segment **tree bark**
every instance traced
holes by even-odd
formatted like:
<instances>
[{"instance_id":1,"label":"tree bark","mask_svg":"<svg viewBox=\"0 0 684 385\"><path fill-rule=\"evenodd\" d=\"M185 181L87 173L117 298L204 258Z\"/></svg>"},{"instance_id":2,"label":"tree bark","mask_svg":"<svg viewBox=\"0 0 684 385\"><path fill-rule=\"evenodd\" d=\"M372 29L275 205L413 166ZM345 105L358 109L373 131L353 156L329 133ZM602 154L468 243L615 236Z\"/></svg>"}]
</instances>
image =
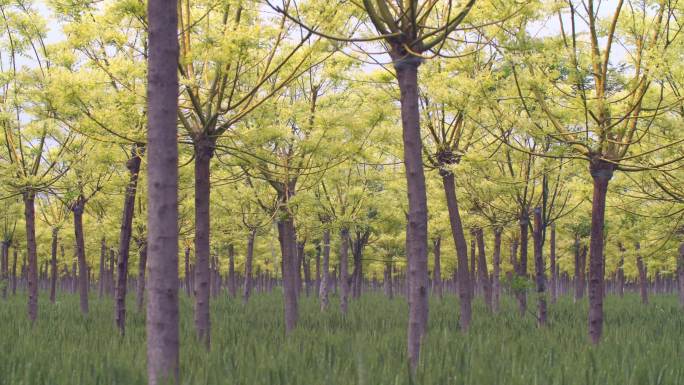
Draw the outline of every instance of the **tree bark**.
<instances>
[{"instance_id":1,"label":"tree bark","mask_svg":"<svg viewBox=\"0 0 684 385\"><path fill-rule=\"evenodd\" d=\"M322 274L319 298L320 296L320 307L321 311L325 311L329 305L329 297L328 299L330 279L329 268L330 244L330 230L326 228L323 232L323 239L322 241L323 245L322 254L323 258L322 265Z\"/></svg>"},{"instance_id":2,"label":"tree bark","mask_svg":"<svg viewBox=\"0 0 684 385\"><path fill-rule=\"evenodd\" d=\"M485 249L484 234L482 229L478 228L476 231L476 237L478 252L478 269L479 279L484 293L485 303L490 311L493 311L492 296L492 289L487 266Z\"/></svg>"},{"instance_id":3,"label":"tree bark","mask_svg":"<svg viewBox=\"0 0 684 385\"><path fill-rule=\"evenodd\" d=\"M600 340L602 334L603 320L604 264L604 257L603 253L604 245L604 220L607 191L609 182L613 174L614 164L599 160L590 162L590 170L593 180L592 216L591 227L589 277L589 315L588 319L589 327L589 335L592 343L597 344Z\"/></svg>"},{"instance_id":4,"label":"tree bark","mask_svg":"<svg viewBox=\"0 0 684 385\"><path fill-rule=\"evenodd\" d=\"M11 272L12 278L12 295L16 295L17 281L17 266L18 250L15 246L14 250L13 255L12 274Z\"/></svg>"},{"instance_id":5,"label":"tree bark","mask_svg":"<svg viewBox=\"0 0 684 385\"><path fill-rule=\"evenodd\" d=\"M469 275L471 284L471 298L473 298L480 293L480 283L477 278L476 271L476 241L474 232L471 230L470 251Z\"/></svg>"},{"instance_id":6,"label":"tree bark","mask_svg":"<svg viewBox=\"0 0 684 385\"><path fill-rule=\"evenodd\" d=\"M144 304L144 292L146 284L145 280L146 280L147 251L147 241L144 239L142 239L137 242L139 253L138 278L136 297L137 308L139 313L142 313Z\"/></svg>"},{"instance_id":7,"label":"tree bark","mask_svg":"<svg viewBox=\"0 0 684 385\"><path fill-rule=\"evenodd\" d=\"M349 233L347 228L342 228L340 231L340 246L339 257L340 271L339 275L340 285L340 309L343 314L346 314L348 310L348 299L350 290L348 272L348 259L349 237Z\"/></svg>"},{"instance_id":8,"label":"tree bark","mask_svg":"<svg viewBox=\"0 0 684 385\"><path fill-rule=\"evenodd\" d=\"M144 152L144 146L133 144L131 152L131 156L126 165L129 172L129 182L126 188L124 199L124 204L119 239L119 244L117 266L117 281L115 296L115 321L121 335L125 335L126 302L128 271L128 266L130 242L132 234L132 225L135 209L135 201L137 189L137 185L141 161L141 156Z\"/></svg>"},{"instance_id":9,"label":"tree bark","mask_svg":"<svg viewBox=\"0 0 684 385\"><path fill-rule=\"evenodd\" d=\"M80 306L81 312L85 315L87 315L89 310L88 295L87 269L85 255L85 245L82 220L85 204L85 199L83 196L79 196L71 209L73 213L75 237L76 254L78 263L78 285L80 301Z\"/></svg>"},{"instance_id":10,"label":"tree bark","mask_svg":"<svg viewBox=\"0 0 684 385\"><path fill-rule=\"evenodd\" d=\"M498 312L500 304L500 296L501 292L500 287L500 276L501 254L501 248L502 230L496 226L494 229L494 241L493 264L492 287L493 295L492 303L492 307L494 312Z\"/></svg>"},{"instance_id":11,"label":"tree bark","mask_svg":"<svg viewBox=\"0 0 684 385\"><path fill-rule=\"evenodd\" d=\"M460 309L460 315L459 322L461 331L465 332L468 330L472 316L471 299L472 301L472 292L470 275L468 265L468 248L463 229L456 192L455 179L453 173L449 170L439 170L441 175L446 198L452 236L456 248L457 260L457 275Z\"/></svg>"},{"instance_id":12,"label":"tree bark","mask_svg":"<svg viewBox=\"0 0 684 385\"><path fill-rule=\"evenodd\" d=\"M439 236L433 240L434 264L433 271L433 294L441 299L443 295L441 275L441 237Z\"/></svg>"},{"instance_id":13,"label":"tree bark","mask_svg":"<svg viewBox=\"0 0 684 385\"><path fill-rule=\"evenodd\" d=\"M235 269L235 262L234 245L229 243L228 248L229 263L228 280L228 289L230 298L235 298L237 294L237 281Z\"/></svg>"},{"instance_id":14,"label":"tree bark","mask_svg":"<svg viewBox=\"0 0 684 385\"><path fill-rule=\"evenodd\" d=\"M179 49L177 35L178 20L177 3L160 0L149 0L147 9L149 32L148 83L147 93L148 115L148 160L147 164L148 186L148 241L149 275L146 325L147 339L147 359L148 385L179 383L178 252L178 156L177 145L178 67Z\"/></svg>"},{"instance_id":15,"label":"tree bark","mask_svg":"<svg viewBox=\"0 0 684 385\"><path fill-rule=\"evenodd\" d=\"M638 241L635 246L637 255L636 260L639 277L640 292L642 303L647 306L649 300L648 297L648 281L647 268L643 262L643 258L640 254L640 244Z\"/></svg>"},{"instance_id":16,"label":"tree bark","mask_svg":"<svg viewBox=\"0 0 684 385\"><path fill-rule=\"evenodd\" d=\"M526 208L523 208L519 219L520 233L520 257L518 263L518 276L527 283L528 274L528 267L527 263L528 251L528 243L529 235L528 237L529 216ZM527 294L526 288L521 290L517 293L520 314L524 317L527 311Z\"/></svg>"},{"instance_id":17,"label":"tree bark","mask_svg":"<svg viewBox=\"0 0 684 385\"><path fill-rule=\"evenodd\" d=\"M417 367L422 339L427 328L429 306L428 301L428 255L427 248L428 238L427 225L428 227L426 189L422 158L422 141L420 129L418 78L418 71L419 61L401 58L394 64L399 85L404 151L404 161L407 184L408 202L408 212L407 251L409 290L408 297L409 307L408 338L408 354L410 366L414 372Z\"/></svg>"},{"instance_id":18,"label":"tree bark","mask_svg":"<svg viewBox=\"0 0 684 385\"><path fill-rule=\"evenodd\" d=\"M185 274L184 279L185 277L185 290L187 295L190 296L191 294L191 271L189 259L190 253L190 247L186 247L184 252Z\"/></svg>"},{"instance_id":19,"label":"tree bark","mask_svg":"<svg viewBox=\"0 0 684 385\"><path fill-rule=\"evenodd\" d=\"M534 210L534 224L533 233L535 268L535 276L538 306L537 316L538 326L542 327L546 325L547 317L547 308L545 288L546 284L545 271L545 265L543 257L542 240L543 242L543 229L541 208L537 206Z\"/></svg>"},{"instance_id":20,"label":"tree bark","mask_svg":"<svg viewBox=\"0 0 684 385\"><path fill-rule=\"evenodd\" d=\"M281 247L284 305L284 310L286 334L292 332L296 327L298 319L298 306L297 289L295 275L297 272L296 267L297 263L296 238L294 225L292 217L284 205L281 209L281 218L277 223L278 228L279 242ZM287 202L287 198L281 196L281 202Z\"/></svg>"},{"instance_id":21,"label":"tree bark","mask_svg":"<svg viewBox=\"0 0 684 385\"><path fill-rule=\"evenodd\" d=\"M210 347L210 242L210 162L214 149L214 142L204 134L193 139L195 160L195 173L194 177L195 185L195 196L194 200L195 208L195 301L194 321L198 339L204 344L208 351Z\"/></svg>"},{"instance_id":22,"label":"tree bark","mask_svg":"<svg viewBox=\"0 0 684 385\"><path fill-rule=\"evenodd\" d=\"M385 265L384 274L384 279L383 283L384 291L385 296L389 299L393 299L393 286L392 267L392 263L388 261Z\"/></svg>"},{"instance_id":23,"label":"tree bark","mask_svg":"<svg viewBox=\"0 0 684 385\"><path fill-rule=\"evenodd\" d=\"M247 250L246 254L245 267L245 275L243 293L243 303L247 304L251 293L252 287L252 267L254 250L254 246L256 234L256 229L251 229L248 235Z\"/></svg>"},{"instance_id":24,"label":"tree bark","mask_svg":"<svg viewBox=\"0 0 684 385\"><path fill-rule=\"evenodd\" d=\"M680 306L684 308L684 242L681 242L678 249L677 268L678 291Z\"/></svg>"},{"instance_id":25,"label":"tree bark","mask_svg":"<svg viewBox=\"0 0 684 385\"><path fill-rule=\"evenodd\" d=\"M625 276L624 273L624 257L625 249L622 243L618 244L621 256L620 254L620 260L619 260L616 274L617 282L617 287L618 295L623 299L624 293Z\"/></svg>"},{"instance_id":26,"label":"tree bark","mask_svg":"<svg viewBox=\"0 0 684 385\"><path fill-rule=\"evenodd\" d=\"M37 317L38 307L38 273L36 244L35 231L35 192L29 189L22 194L24 203L27 246L28 266L27 272L28 288L28 316L31 323L34 323Z\"/></svg>"},{"instance_id":27,"label":"tree bark","mask_svg":"<svg viewBox=\"0 0 684 385\"><path fill-rule=\"evenodd\" d=\"M99 298L102 298L104 294L106 281L106 242L105 237L102 237L101 242L100 258L99 271L99 290L98 292Z\"/></svg>"},{"instance_id":28,"label":"tree bark","mask_svg":"<svg viewBox=\"0 0 684 385\"><path fill-rule=\"evenodd\" d=\"M556 260L556 224L552 222L550 232L550 284L551 300L553 304L557 301L558 293L558 276L557 272L558 270Z\"/></svg>"},{"instance_id":29,"label":"tree bark","mask_svg":"<svg viewBox=\"0 0 684 385\"><path fill-rule=\"evenodd\" d=\"M9 253L10 241L6 240L1 241L0 264L0 285L2 288L2 298L6 300L8 291L10 285L9 278L9 267L8 269L9 261ZM54 301L51 296L51 300L54 304Z\"/></svg>"}]
</instances>

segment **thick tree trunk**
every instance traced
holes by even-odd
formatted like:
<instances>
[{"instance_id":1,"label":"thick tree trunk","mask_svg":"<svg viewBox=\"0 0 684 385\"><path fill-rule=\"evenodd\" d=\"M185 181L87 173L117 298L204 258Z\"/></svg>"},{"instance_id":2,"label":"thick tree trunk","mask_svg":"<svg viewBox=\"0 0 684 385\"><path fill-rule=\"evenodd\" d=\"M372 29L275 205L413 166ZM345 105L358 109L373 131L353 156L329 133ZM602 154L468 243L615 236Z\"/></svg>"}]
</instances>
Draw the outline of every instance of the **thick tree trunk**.
<instances>
[{"instance_id":1,"label":"thick tree trunk","mask_svg":"<svg viewBox=\"0 0 684 385\"><path fill-rule=\"evenodd\" d=\"M147 241L143 239L137 242L139 253L138 278L136 297L136 300L138 312L142 313L144 304L144 292L146 284L145 280L146 280L147 251Z\"/></svg>"},{"instance_id":2,"label":"thick tree trunk","mask_svg":"<svg viewBox=\"0 0 684 385\"><path fill-rule=\"evenodd\" d=\"M500 286L500 277L501 255L501 248L502 230L496 226L494 229L494 241L493 264L492 287L492 307L494 312L498 312L499 308L501 291Z\"/></svg>"},{"instance_id":3,"label":"thick tree trunk","mask_svg":"<svg viewBox=\"0 0 684 385\"><path fill-rule=\"evenodd\" d=\"M245 265L245 275L243 293L243 303L247 304L251 293L252 287L252 266L253 262L254 246L256 234L256 229L251 229L248 235L246 256Z\"/></svg>"},{"instance_id":4,"label":"thick tree trunk","mask_svg":"<svg viewBox=\"0 0 684 385\"><path fill-rule=\"evenodd\" d=\"M209 349L210 345L210 227L210 162L214 149L214 142L206 136L202 136L194 138L195 174L194 178L195 184L195 240L195 303L194 320L198 339Z\"/></svg>"},{"instance_id":5,"label":"thick tree trunk","mask_svg":"<svg viewBox=\"0 0 684 385\"><path fill-rule=\"evenodd\" d=\"M346 314L348 310L348 299L350 290L348 272L348 259L349 237L348 229L342 228L340 232L340 247L339 256L340 272L339 276L340 284L340 309L343 314Z\"/></svg>"},{"instance_id":6,"label":"thick tree trunk","mask_svg":"<svg viewBox=\"0 0 684 385\"><path fill-rule=\"evenodd\" d=\"M545 326L547 319L547 308L545 288L546 284L545 269L545 265L543 257L543 246L542 242L543 238L543 229L541 208L537 206L534 210L534 226L533 233L535 268L535 277L538 306L537 316L538 326Z\"/></svg>"},{"instance_id":7,"label":"thick tree trunk","mask_svg":"<svg viewBox=\"0 0 684 385\"><path fill-rule=\"evenodd\" d=\"M178 243L178 165L177 139L178 67L179 49L177 35L178 15L176 2L149 0L147 9L149 32L148 83L147 95L148 111L148 170L148 241L149 275L146 325L147 339L147 361L148 385L179 383L179 360Z\"/></svg>"},{"instance_id":8,"label":"thick tree trunk","mask_svg":"<svg viewBox=\"0 0 684 385\"><path fill-rule=\"evenodd\" d=\"M528 237L529 216L526 208L524 208L519 219L520 233L520 257L518 263L518 277L526 282L528 277L528 268L527 264L528 250L528 243L529 235ZM527 311L527 294L526 289L522 289L517 294L520 314L524 317Z\"/></svg>"},{"instance_id":9,"label":"thick tree trunk","mask_svg":"<svg viewBox=\"0 0 684 385\"><path fill-rule=\"evenodd\" d=\"M404 151L404 160L407 183L408 203L408 213L407 250L409 291L408 295L409 309L408 336L408 354L410 366L414 372L418 364L421 342L427 328L429 306L428 301L428 252L427 248L428 238L427 202L425 181L422 158L422 141L420 129L418 78L418 68L419 62L415 57L399 59L395 64L396 73L399 85Z\"/></svg>"},{"instance_id":10,"label":"thick tree trunk","mask_svg":"<svg viewBox=\"0 0 684 385\"><path fill-rule=\"evenodd\" d=\"M552 222L550 232L550 285L551 299L552 303L556 302L558 295L558 276L557 272L558 270L556 260L556 224Z\"/></svg>"},{"instance_id":11,"label":"thick tree trunk","mask_svg":"<svg viewBox=\"0 0 684 385\"><path fill-rule=\"evenodd\" d=\"M589 335L592 343L597 344L600 340L602 334L603 320L604 276L604 257L603 253L604 245L604 220L607 192L609 182L613 174L614 164L603 161L593 161L590 165L590 170L593 180L592 216L591 227L589 277L589 315L588 319L589 329Z\"/></svg>"},{"instance_id":12,"label":"thick tree trunk","mask_svg":"<svg viewBox=\"0 0 684 385\"><path fill-rule=\"evenodd\" d=\"M329 297L328 299L330 282L329 267L330 245L330 230L326 228L323 232L323 239L322 241L323 245L322 254L323 258L322 265L322 275L319 294L320 300L320 307L321 311L325 311L329 305Z\"/></svg>"},{"instance_id":13,"label":"thick tree trunk","mask_svg":"<svg viewBox=\"0 0 684 385\"><path fill-rule=\"evenodd\" d=\"M298 272L296 268L297 263L296 238L294 225L292 217L285 206L281 210L281 218L278 222L278 228L279 242L281 247L284 303L284 310L286 334L292 332L296 327L298 319L298 306L297 289L295 276ZM287 199L281 198L281 202L287 202Z\"/></svg>"},{"instance_id":14,"label":"thick tree trunk","mask_svg":"<svg viewBox=\"0 0 684 385\"><path fill-rule=\"evenodd\" d=\"M124 204L119 237L119 242L117 266L117 281L115 299L115 322L122 336L125 334L126 305L128 270L128 265L130 242L132 234L132 224L135 211L135 202L137 189L137 185L141 161L141 156L144 152L144 146L133 144L131 152L131 156L126 165L129 172L129 182L126 188L124 199Z\"/></svg>"},{"instance_id":15,"label":"thick tree trunk","mask_svg":"<svg viewBox=\"0 0 684 385\"><path fill-rule=\"evenodd\" d=\"M465 332L468 330L472 316L472 310L471 305L472 295L471 282L468 266L468 250L458 205L454 175L451 170L439 170L441 175L446 198L452 236L456 248L457 260L457 267L456 271L460 309L460 315L459 322L461 331Z\"/></svg>"},{"instance_id":16,"label":"thick tree trunk","mask_svg":"<svg viewBox=\"0 0 684 385\"><path fill-rule=\"evenodd\" d=\"M36 321L38 309L38 273L35 228L35 192L30 190L23 193L23 197L25 213L25 218L28 262L27 274L28 286L28 316L31 323Z\"/></svg>"},{"instance_id":17,"label":"thick tree trunk","mask_svg":"<svg viewBox=\"0 0 684 385\"><path fill-rule=\"evenodd\" d=\"M643 304L646 305L648 304L648 279L647 268L643 262L643 259L640 253L640 243L637 242L635 247L637 255L636 260L637 268L639 276L639 282L641 299Z\"/></svg>"},{"instance_id":18,"label":"thick tree trunk","mask_svg":"<svg viewBox=\"0 0 684 385\"><path fill-rule=\"evenodd\" d=\"M490 311L493 311L492 296L492 289L487 266L485 249L484 234L482 229L478 228L476 231L476 236L478 252L478 269L479 279L484 293L485 303Z\"/></svg>"},{"instance_id":19,"label":"thick tree trunk","mask_svg":"<svg viewBox=\"0 0 684 385\"><path fill-rule=\"evenodd\" d=\"M434 266L433 267L433 294L441 299L443 295L441 273L441 237L439 236L433 240Z\"/></svg>"}]
</instances>

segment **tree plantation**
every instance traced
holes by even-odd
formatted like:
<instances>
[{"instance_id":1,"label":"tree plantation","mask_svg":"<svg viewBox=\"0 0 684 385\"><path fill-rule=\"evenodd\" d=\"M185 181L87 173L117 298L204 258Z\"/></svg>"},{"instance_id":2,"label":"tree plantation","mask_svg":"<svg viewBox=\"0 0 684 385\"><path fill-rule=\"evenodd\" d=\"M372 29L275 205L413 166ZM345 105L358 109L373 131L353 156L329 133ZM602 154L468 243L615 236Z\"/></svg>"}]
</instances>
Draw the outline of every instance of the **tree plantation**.
<instances>
[{"instance_id":1,"label":"tree plantation","mask_svg":"<svg viewBox=\"0 0 684 385\"><path fill-rule=\"evenodd\" d=\"M378 384L684 384L684 63L684 4L676 0L135 0L0 0L0 384Z\"/></svg>"}]
</instances>

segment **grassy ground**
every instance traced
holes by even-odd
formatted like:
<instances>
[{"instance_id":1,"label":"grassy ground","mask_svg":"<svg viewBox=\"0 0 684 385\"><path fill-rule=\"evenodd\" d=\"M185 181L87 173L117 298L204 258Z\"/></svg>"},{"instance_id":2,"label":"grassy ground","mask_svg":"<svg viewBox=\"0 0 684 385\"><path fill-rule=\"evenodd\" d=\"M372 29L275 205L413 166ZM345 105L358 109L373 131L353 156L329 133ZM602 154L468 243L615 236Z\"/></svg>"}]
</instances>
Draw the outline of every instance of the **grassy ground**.
<instances>
[{"instance_id":1,"label":"grassy ground","mask_svg":"<svg viewBox=\"0 0 684 385\"><path fill-rule=\"evenodd\" d=\"M603 343L598 348L588 345L586 334L586 303L574 304L569 298L549 307L550 323L546 329L538 330L531 315L521 320L511 299L506 299L501 313L495 316L487 314L481 303L477 302L471 331L465 336L457 331L458 306L454 295L431 303L430 324L417 381L421 385L467 384L478 385L496 384L509 385L595 384L610 385L684 384L684 313L673 296L654 297L648 307L641 306L636 296L631 295L622 299L608 297L605 304L606 318ZM408 384L405 349L407 306L403 299L388 300L379 294L369 294L350 304L348 317L342 317L333 301L333 310L322 315L314 298L302 300L299 329L287 339L283 334L282 302L278 294L257 295L248 306L223 298L212 303L212 351L208 353L194 340L191 301L183 295L181 314L181 384L231 384L352 385ZM30 327L25 314L25 296L19 296L0 303L0 385L38 384L79 385L113 384L132 385L145 383L144 316L130 310L127 334L123 339L115 333L111 300L91 299L91 315L85 319L79 314L78 297L62 294L54 306L41 297L38 320L34 328Z\"/></svg>"}]
</instances>

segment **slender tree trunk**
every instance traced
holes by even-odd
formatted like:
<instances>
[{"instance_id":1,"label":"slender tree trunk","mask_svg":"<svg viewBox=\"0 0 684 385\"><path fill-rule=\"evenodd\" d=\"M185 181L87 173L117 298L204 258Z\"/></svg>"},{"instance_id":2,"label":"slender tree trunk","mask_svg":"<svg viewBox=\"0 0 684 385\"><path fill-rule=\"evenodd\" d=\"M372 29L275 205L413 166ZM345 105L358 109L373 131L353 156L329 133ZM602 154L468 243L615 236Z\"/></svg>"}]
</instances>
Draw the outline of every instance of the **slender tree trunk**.
<instances>
[{"instance_id":1,"label":"slender tree trunk","mask_svg":"<svg viewBox=\"0 0 684 385\"><path fill-rule=\"evenodd\" d=\"M681 242L678 249L677 268L678 291L680 306L684 308L684 242Z\"/></svg>"},{"instance_id":2,"label":"slender tree trunk","mask_svg":"<svg viewBox=\"0 0 684 385\"><path fill-rule=\"evenodd\" d=\"M493 293L493 301L492 303L494 312L499 312L500 296L501 292L500 285L500 276L501 254L501 246L502 230L496 226L494 229L494 241L493 264L492 289Z\"/></svg>"},{"instance_id":3,"label":"slender tree trunk","mask_svg":"<svg viewBox=\"0 0 684 385\"><path fill-rule=\"evenodd\" d=\"M147 368L149 385L172 383L178 384L179 378L178 231L178 156L177 147L178 67L179 49L177 36L178 18L177 3L160 0L149 0L147 9L149 33L148 80L147 98L148 108L148 131L147 135L148 151L148 237L149 277L146 325L147 339Z\"/></svg>"},{"instance_id":4,"label":"slender tree trunk","mask_svg":"<svg viewBox=\"0 0 684 385\"><path fill-rule=\"evenodd\" d=\"M98 292L99 298L102 298L104 295L106 280L106 242L105 237L102 237L101 242L100 258L99 271L99 288Z\"/></svg>"},{"instance_id":5,"label":"slender tree trunk","mask_svg":"<svg viewBox=\"0 0 684 385\"><path fill-rule=\"evenodd\" d=\"M392 267L392 263L388 261L385 265L384 274L384 279L383 283L385 296L389 299L393 299L393 286Z\"/></svg>"},{"instance_id":6,"label":"slender tree trunk","mask_svg":"<svg viewBox=\"0 0 684 385\"><path fill-rule=\"evenodd\" d=\"M440 173L442 180L445 193L452 235L456 249L457 259L457 267L456 271L460 309L460 313L459 322L461 331L465 332L468 330L472 316L471 299L471 283L468 266L468 250L460 215L453 172L449 170L443 169Z\"/></svg>"},{"instance_id":7,"label":"slender tree trunk","mask_svg":"<svg viewBox=\"0 0 684 385\"><path fill-rule=\"evenodd\" d=\"M12 275L12 295L16 295L17 281L17 266L18 250L15 246L13 254Z\"/></svg>"},{"instance_id":8,"label":"slender tree trunk","mask_svg":"<svg viewBox=\"0 0 684 385\"><path fill-rule=\"evenodd\" d=\"M187 295L190 296L191 294L191 276L192 276L189 259L190 255L190 247L186 247L184 252L185 282L185 290Z\"/></svg>"},{"instance_id":9,"label":"slender tree trunk","mask_svg":"<svg viewBox=\"0 0 684 385\"><path fill-rule=\"evenodd\" d=\"M297 290L297 295L301 294L303 290L303 283L302 276L304 253L304 243L297 241L296 246L296 271L295 278Z\"/></svg>"},{"instance_id":10,"label":"slender tree trunk","mask_svg":"<svg viewBox=\"0 0 684 385\"><path fill-rule=\"evenodd\" d=\"M330 245L330 230L326 228L323 232L323 248L322 252L323 256L322 267L322 276L319 295L320 299L320 305L321 311L325 311L329 305L329 297L328 299L330 282L329 267Z\"/></svg>"},{"instance_id":11,"label":"slender tree trunk","mask_svg":"<svg viewBox=\"0 0 684 385\"><path fill-rule=\"evenodd\" d=\"M8 266L9 260L8 256L9 252L10 241L4 240L1 242L0 263L0 285L2 288L2 298L6 299L10 283L9 280L9 271ZM51 300L54 304L54 301L51 296Z\"/></svg>"},{"instance_id":12,"label":"slender tree trunk","mask_svg":"<svg viewBox=\"0 0 684 385\"><path fill-rule=\"evenodd\" d=\"M551 300L553 304L557 301L558 293L558 281L556 257L556 227L555 223L552 223L550 233L550 284Z\"/></svg>"},{"instance_id":13,"label":"slender tree trunk","mask_svg":"<svg viewBox=\"0 0 684 385\"><path fill-rule=\"evenodd\" d=\"M51 252L51 260L50 262L51 266L50 289L50 302L54 304L56 300L56 287L58 271L57 270L57 255L58 237L59 227L52 227Z\"/></svg>"},{"instance_id":14,"label":"slender tree trunk","mask_svg":"<svg viewBox=\"0 0 684 385\"><path fill-rule=\"evenodd\" d=\"M304 251L303 244L302 245L302 259L304 278L305 291L307 298L310 294L311 288L311 274L310 261L307 257Z\"/></svg>"},{"instance_id":15,"label":"slender tree trunk","mask_svg":"<svg viewBox=\"0 0 684 385\"><path fill-rule=\"evenodd\" d=\"M135 211L135 201L142 154L145 150L144 146L133 144L131 152L131 156L126 165L129 172L129 182L126 188L124 199L124 204L119 239L119 244L117 266L117 281L115 296L115 321L121 335L125 335L126 306L126 302L128 271L128 265L130 242L132 234L132 224Z\"/></svg>"},{"instance_id":16,"label":"slender tree trunk","mask_svg":"<svg viewBox=\"0 0 684 385\"><path fill-rule=\"evenodd\" d=\"M524 207L519 220L520 230L520 257L518 263L519 270L518 271L518 276L527 282L528 275L527 273L528 269L527 265L528 247L528 243L529 235L528 237L529 216L526 209ZM524 317L527 311L527 294L526 289L522 289L517 293L519 305L520 314Z\"/></svg>"},{"instance_id":17,"label":"slender tree trunk","mask_svg":"<svg viewBox=\"0 0 684 385\"><path fill-rule=\"evenodd\" d=\"M252 287L252 265L254 250L254 246L256 234L256 229L251 229L248 236L247 248L245 264L245 276L243 294L243 303L247 304L251 293Z\"/></svg>"},{"instance_id":18,"label":"slender tree trunk","mask_svg":"<svg viewBox=\"0 0 684 385\"><path fill-rule=\"evenodd\" d=\"M620 260L619 260L616 274L617 282L617 287L618 295L623 299L624 293L625 276L624 273L624 257L625 249L622 243L619 244L620 256Z\"/></svg>"},{"instance_id":19,"label":"slender tree trunk","mask_svg":"<svg viewBox=\"0 0 684 385\"><path fill-rule=\"evenodd\" d=\"M235 298L237 294L237 281L235 269L235 262L234 245L229 243L228 248L229 261L228 284L228 288L229 294L231 298Z\"/></svg>"},{"instance_id":20,"label":"slender tree trunk","mask_svg":"<svg viewBox=\"0 0 684 385\"><path fill-rule=\"evenodd\" d=\"M428 239L427 226L427 202L425 180L422 159L422 141L420 129L418 78L418 69L419 61L402 58L394 64L399 85L404 151L404 161L406 173L408 198L408 212L407 251L409 290L408 297L409 307L408 338L408 355L412 373L417 368L422 340L427 328L428 314L428 258L427 245Z\"/></svg>"},{"instance_id":21,"label":"slender tree trunk","mask_svg":"<svg viewBox=\"0 0 684 385\"><path fill-rule=\"evenodd\" d=\"M479 280L483 289L485 301L485 303L490 311L493 311L492 298L492 289L491 285L487 266L485 249L484 236L483 230L479 227L476 231L476 236L478 251L478 268Z\"/></svg>"},{"instance_id":22,"label":"slender tree trunk","mask_svg":"<svg viewBox=\"0 0 684 385\"><path fill-rule=\"evenodd\" d=\"M138 241L139 256L138 277L138 281L136 297L137 307L139 313L142 313L144 304L144 292L146 284L145 280L146 280L147 251L147 241L144 239Z\"/></svg>"},{"instance_id":23,"label":"slender tree trunk","mask_svg":"<svg viewBox=\"0 0 684 385\"><path fill-rule=\"evenodd\" d=\"M476 242L475 235L471 230L471 235L472 237L470 241L470 252L469 275L471 283L471 298L473 298L480 293L480 286L478 286L482 283L478 281L476 274Z\"/></svg>"},{"instance_id":24,"label":"slender tree trunk","mask_svg":"<svg viewBox=\"0 0 684 385\"><path fill-rule=\"evenodd\" d=\"M195 305L194 320L198 339L209 349L210 343L210 242L210 162L214 149L214 144L211 139L203 135L194 139L195 171L195 241Z\"/></svg>"},{"instance_id":25,"label":"slender tree trunk","mask_svg":"<svg viewBox=\"0 0 684 385\"><path fill-rule=\"evenodd\" d=\"M320 244L319 244L316 250L315 267L316 271L315 274L315 284L314 291L315 291L314 295L318 296L320 294L321 280L321 249Z\"/></svg>"},{"instance_id":26,"label":"slender tree trunk","mask_svg":"<svg viewBox=\"0 0 684 385\"><path fill-rule=\"evenodd\" d=\"M441 275L441 237L439 236L433 240L434 264L433 273L433 294L441 299L443 295Z\"/></svg>"},{"instance_id":27,"label":"slender tree trunk","mask_svg":"<svg viewBox=\"0 0 684 385\"><path fill-rule=\"evenodd\" d=\"M647 269L644 263L643 264L643 259L640 253L640 243L636 242L636 246L637 260L636 260L639 277L640 292L643 305L648 305L648 280Z\"/></svg>"},{"instance_id":28,"label":"slender tree trunk","mask_svg":"<svg viewBox=\"0 0 684 385\"><path fill-rule=\"evenodd\" d=\"M340 232L340 249L339 254L340 272L339 276L340 282L340 289L341 293L340 298L340 309L343 314L346 314L348 310L348 299L350 290L348 272L348 258L349 236L348 229L342 228Z\"/></svg>"},{"instance_id":29,"label":"slender tree trunk","mask_svg":"<svg viewBox=\"0 0 684 385\"><path fill-rule=\"evenodd\" d=\"M604 245L604 220L606 200L608 185L613 174L614 164L603 161L596 162L592 161L590 165L590 170L593 180L592 216L591 227L589 277L589 315L588 319L589 329L589 335L592 343L597 344L600 340L602 334L603 320L604 264L604 257L603 253Z\"/></svg>"},{"instance_id":30,"label":"slender tree trunk","mask_svg":"<svg viewBox=\"0 0 684 385\"><path fill-rule=\"evenodd\" d=\"M543 257L542 241L543 235L543 229L541 209L539 206L534 209L534 223L533 236L534 248L535 270L535 276L538 306L537 316L538 326L545 326L547 319L547 308L545 288L546 284L545 271L545 265Z\"/></svg>"},{"instance_id":31,"label":"slender tree trunk","mask_svg":"<svg viewBox=\"0 0 684 385\"><path fill-rule=\"evenodd\" d=\"M38 307L38 273L36 244L35 231L35 205L34 207L35 191L29 190L23 193L23 197L25 212L25 217L28 263L27 275L28 285L28 316L31 323L34 323L37 317Z\"/></svg>"}]
</instances>

